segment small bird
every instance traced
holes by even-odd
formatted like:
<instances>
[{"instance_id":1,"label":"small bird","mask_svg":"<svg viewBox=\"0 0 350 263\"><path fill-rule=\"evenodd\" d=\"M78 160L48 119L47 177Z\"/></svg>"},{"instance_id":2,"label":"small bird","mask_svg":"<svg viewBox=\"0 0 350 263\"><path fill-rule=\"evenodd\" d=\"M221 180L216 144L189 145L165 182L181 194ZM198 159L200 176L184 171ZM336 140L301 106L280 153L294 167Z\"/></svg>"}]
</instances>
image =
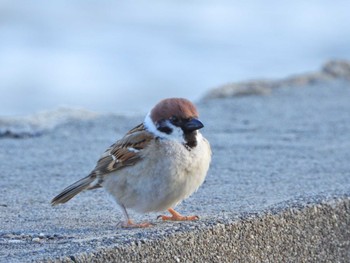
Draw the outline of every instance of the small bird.
<instances>
[{"instance_id":1,"label":"small bird","mask_svg":"<svg viewBox=\"0 0 350 263\"><path fill-rule=\"evenodd\" d=\"M191 220L197 220L199 216L183 216L174 210L175 206L188 197L199 188L204 181L211 161L211 149L209 143L198 130L205 126L199 121L197 109L189 100L181 98L169 98L160 101L146 116L143 122L131 130L122 138L108 148L100 158L95 167L89 175L69 186L65 189L51 201L52 205L65 203L82 191L103 187L112 195L122 210L126 220L122 223L122 227L150 227L151 223L134 223L129 216L127 209L131 209L140 213L163 211L168 210L172 216L162 215L158 217L164 220L182 221Z\"/></svg>"}]
</instances>

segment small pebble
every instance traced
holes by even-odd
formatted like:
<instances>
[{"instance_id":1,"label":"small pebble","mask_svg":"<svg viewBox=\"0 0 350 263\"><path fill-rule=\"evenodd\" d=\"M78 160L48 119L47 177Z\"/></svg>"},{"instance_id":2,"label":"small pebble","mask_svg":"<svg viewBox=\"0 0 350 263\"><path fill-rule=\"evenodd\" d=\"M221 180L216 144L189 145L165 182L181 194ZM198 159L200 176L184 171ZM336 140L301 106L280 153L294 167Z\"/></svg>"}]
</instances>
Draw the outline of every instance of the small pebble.
<instances>
[{"instance_id":1,"label":"small pebble","mask_svg":"<svg viewBox=\"0 0 350 263\"><path fill-rule=\"evenodd\" d=\"M34 242L40 242L40 238L38 237L36 237L31 240Z\"/></svg>"}]
</instances>

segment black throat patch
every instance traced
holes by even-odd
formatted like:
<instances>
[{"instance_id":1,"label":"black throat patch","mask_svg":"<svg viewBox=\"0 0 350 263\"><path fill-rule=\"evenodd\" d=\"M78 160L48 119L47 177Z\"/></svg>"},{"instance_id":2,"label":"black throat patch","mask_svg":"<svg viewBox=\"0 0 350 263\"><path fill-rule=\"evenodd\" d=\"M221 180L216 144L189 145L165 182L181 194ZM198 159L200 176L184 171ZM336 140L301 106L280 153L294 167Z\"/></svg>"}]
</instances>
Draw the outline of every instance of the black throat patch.
<instances>
[{"instance_id":1,"label":"black throat patch","mask_svg":"<svg viewBox=\"0 0 350 263\"><path fill-rule=\"evenodd\" d=\"M184 138L186 142L185 144L184 142L184 145L189 151L195 147L197 146L197 138L196 140L197 131L192 131L194 132L186 133L184 134Z\"/></svg>"}]
</instances>

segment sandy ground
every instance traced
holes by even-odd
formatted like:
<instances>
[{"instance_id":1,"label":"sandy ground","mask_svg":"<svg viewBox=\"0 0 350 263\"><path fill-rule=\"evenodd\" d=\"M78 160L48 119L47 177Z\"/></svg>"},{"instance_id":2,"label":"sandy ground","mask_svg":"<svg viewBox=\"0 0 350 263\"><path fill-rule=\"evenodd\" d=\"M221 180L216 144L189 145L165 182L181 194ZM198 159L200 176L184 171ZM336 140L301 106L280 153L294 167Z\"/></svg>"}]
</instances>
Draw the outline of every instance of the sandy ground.
<instances>
[{"instance_id":1,"label":"sandy ground","mask_svg":"<svg viewBox=\"0 0 350 263\"><path fill-rule=\"evenodd\" d=\"M302 210L313 205L338 201L348 203L350 188L350 82L343 79L332 79L331 81L312 83L296 88L291 86L278 89L269 95L213 99L198 103L201 118L205 125L203 132L211 143L213 151L213 161L205 183L193 196L177 207L182 214L198 214L201 218L198 222L161 222L156 219L157 214L138 215L131 213L137 221L149 220L156 225L149 229L124 230L117 226L123 215L109 196L101 189L83 193L64 206L51 207L50 200L66 186L89 173L101 153L125 132L143 120L143 116L124 117L115 115L96 116L85 120L72 119L32 137L20 138L5 135L0 140L0 262L19 262L46 259L78 260L85 258L98 260L103 250L103 260L113 257L113 251L134 247L143 247L143 251L153 251L155 244L181 236L189 237L199 230L209 233L211 228L220 225L228 227L251 218L260 218L267 214L283 215L290 208ZM178 262L192 247L184 247L183 252L177 247L170 247L163 253ZM341 245L345 250L350 247L347 237ZM160 254L156 255L148 254L148 259L162 258ZM207 251L203 245L203 257ZM349 221L349 213L345 217Z\"/></svg>"}]
</instances>

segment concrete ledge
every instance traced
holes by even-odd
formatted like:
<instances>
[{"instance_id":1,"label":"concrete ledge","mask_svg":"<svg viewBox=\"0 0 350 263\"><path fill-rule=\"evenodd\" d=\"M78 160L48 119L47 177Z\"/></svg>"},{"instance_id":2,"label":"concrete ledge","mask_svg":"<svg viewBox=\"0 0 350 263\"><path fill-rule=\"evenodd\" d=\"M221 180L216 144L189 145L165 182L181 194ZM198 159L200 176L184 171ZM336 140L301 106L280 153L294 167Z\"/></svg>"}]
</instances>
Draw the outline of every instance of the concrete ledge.
<instances>
[{"instance_id":1,"label":"concrete ledge","mask_svg":"<svg viewBox=\"0 0 350 263\"><path fill-rule=\"evenodd\" d=\"M174 234L160 239L146 242L142 240L136 241L127 246L105 249L89 254L81 254L49 262L176 262L348 262L350 258L350 198L344 197L312 205L303 208L297 207L291 207L284 211L278 211L278 208L260 215L246 215L244 219L230 223L220 223L200 229L193 230L188 232Z\"/></svg>"}]
</instances>

